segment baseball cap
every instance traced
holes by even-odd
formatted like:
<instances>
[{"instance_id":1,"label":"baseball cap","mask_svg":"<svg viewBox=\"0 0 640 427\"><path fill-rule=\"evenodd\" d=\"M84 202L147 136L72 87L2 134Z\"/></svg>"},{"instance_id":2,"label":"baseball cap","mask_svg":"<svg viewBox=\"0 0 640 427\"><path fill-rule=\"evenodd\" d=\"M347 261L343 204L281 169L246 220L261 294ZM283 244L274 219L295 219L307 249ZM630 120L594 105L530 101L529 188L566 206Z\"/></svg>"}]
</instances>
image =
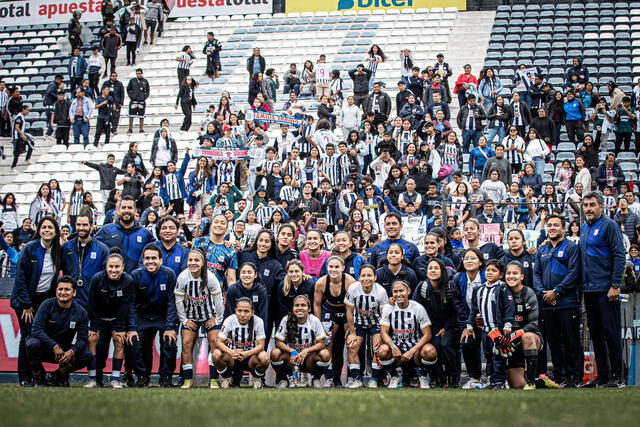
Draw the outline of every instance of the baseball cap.
<instances>
[{"instance_id":1,"label":"baseball cap","mask_svg":"<svg viewBox=\"0 0 640 427\"><path fill-rule=\"evenodd\" d=\"M435 56L440 57L444 57L444 54L443 53L439 53Z\"/></svg>"},{"instance_id":2,"label":"baseball cap","mask_svg":"<svg viewBox=\"0 0 640 427\"><path fill-rule=\"evenodd\" d=\"M226 125L223 127L223 131L231 130L232 128L230 126Z\"/></svg>"},{"instance_id":3,"label":"baseball cap","mask_svg":"<svg viewBox=\"0 0 640 427\"><path fill-rule=\"evenodd\" d=\"M350 173L355 172L359 171L358 170L358 167L355 165L350 165L349 167L349 171Z\"/></svg>"},{"instance_id":4,"label":"baseball cap","mask_svg":"<svg viewBox=\"0 0 640 427\"><path fill-rule=\"evenodd\" d=\"M73 182L79 184L83 184L83 180L81 179L77 179Z\"/></svg>"}]
</instances>

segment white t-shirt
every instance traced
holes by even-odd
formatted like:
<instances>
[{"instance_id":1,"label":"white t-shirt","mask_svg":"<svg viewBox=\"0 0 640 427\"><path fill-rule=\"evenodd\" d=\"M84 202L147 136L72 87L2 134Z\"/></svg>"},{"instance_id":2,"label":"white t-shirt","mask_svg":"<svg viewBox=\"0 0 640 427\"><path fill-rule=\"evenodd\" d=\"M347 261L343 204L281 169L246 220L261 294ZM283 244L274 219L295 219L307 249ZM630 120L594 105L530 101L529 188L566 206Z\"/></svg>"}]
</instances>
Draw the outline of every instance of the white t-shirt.
<instances>
[{"instance_id":1,"label":"white t-shirt","mask_svg":"<svg viewBox=\"0 0 640 427\"><path fill-rule=\"evenodd\" d=\"M302 325L297 323L298 330L296 334L296 338L295 343L287 342L286 338L288 330L287 325L288 315L283 318L276 333L275 338L285 343L297 351L303 350L312 346L318 341L327 338L324 329L320 320L312 314L309 314L306 322Z\"/></svg>"},{"instance_id":2,"label":"white t-shirt","mask_svg":"<svg viewBox=\"0 0 640 427\"><path fill-rule=\"evenodd\" d=\"M233 314L225 319L219 333L219 338L224 342L228 340L225 344L232 349L249 350L255 348L257 341L260 340L266 339L266 335L264 329L264 323L262 319L254 315L252 319L253 321L253 326L251 331L249 331L249 324L251 321L245 325L242 325L235 314Z\"/></svg>"},{"instance_id":3,"label":"white t-shirt","mask_svg":"<svg viewBox=\"0 0 640 427\"><path fill-rule=\"evenodd\" d=\"M166 147L166 142L164 138L159 138L155 159L155 166L166 166L169 161L171 161L171 149Z\"/></svg>"},{"instance_id":4,"label":"white t-shirt","mask_svg":"<svg viewBox=\"0 0 640 427\"><path fill-rule=\"evenodd\" d=\"M55 275L55 266L54 266L51 254L51 249L47 249L44 256L43 263L42 271L40 277L36 290L37 293L43 293L48 291L51 287L52 281Z\"/></svg>"},{"instance_id":5,"label":"white t-shirt","mask_svg":"<svg viewBox=\"0 0 640 427\"><path fill-rule=\"evenodd\" d=\"M316 83L321 83L325 84L330 83L332 79L330 75L331 69L330 65L326 63L317 63L315 68L316 78Z\"/></svg>"}]
</instances>

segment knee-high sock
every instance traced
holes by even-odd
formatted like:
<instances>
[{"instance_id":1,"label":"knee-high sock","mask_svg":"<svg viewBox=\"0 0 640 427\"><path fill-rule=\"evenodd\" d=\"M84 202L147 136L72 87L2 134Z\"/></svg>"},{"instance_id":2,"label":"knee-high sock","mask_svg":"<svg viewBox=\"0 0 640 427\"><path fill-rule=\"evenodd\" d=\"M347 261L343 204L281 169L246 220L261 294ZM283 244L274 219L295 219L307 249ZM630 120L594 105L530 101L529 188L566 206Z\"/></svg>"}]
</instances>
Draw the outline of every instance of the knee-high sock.
<instances>
[{"instance_id":1,"label":"knee-high sock","mask_svg":"<svg viewBox=\"0 0 640 427\"><path fill-rule=\"evenodd\" d=\"M536 377L537 364L538 354L538 350L533 349L531 350L524 350L526 370L525 371L525 375L527 383L533 382Z\"/></svg>"}]
</instances>

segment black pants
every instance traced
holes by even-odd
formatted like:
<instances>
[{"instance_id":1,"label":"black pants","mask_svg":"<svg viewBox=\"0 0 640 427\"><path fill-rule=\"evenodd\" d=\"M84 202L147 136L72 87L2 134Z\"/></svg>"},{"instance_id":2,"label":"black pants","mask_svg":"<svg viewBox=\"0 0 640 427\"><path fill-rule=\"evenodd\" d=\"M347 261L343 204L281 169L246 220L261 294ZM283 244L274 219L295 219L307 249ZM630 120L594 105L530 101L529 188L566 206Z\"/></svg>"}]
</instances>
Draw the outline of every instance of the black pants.
<instances>
[{"instance_id":1,"label":"black pants","mask_svg":"<svg viewBox=\"0 0 640 427\"><path fill-rule=\"evenodd\" d=\"M189 130L192 123L192 108L191 104L185 103L181 103L181 106L184 117L180 130L184 131L188 131Z\"/></svg>"},{"instance_id":2,"label":"black pants","mask_svg":"<svg viewBox=\"0 0 640 427\"><path fill-rule=\"evenodd\" d=\"M177 71L178 85L180 86L182 83L185 77L189 75L191 70L187 69L178 68Z\"/></svg>"},{"instance_id":3,"label":"black pants","mask_svg":"<svg viewBox=\"0 0 640 427\"><path fill-rule=\"evenodd\" d=\"M135 42L126 42L126 53L127 65L135 65L136 58L136 54L137 42L133 41Z\"/></svg>"},{"instance_id":4,"label":"black pants","mask_svg":"<svg viewBox=\"0 0 640 427\"><path fill-rule=\"evenodd\" d=\"M13 158L11 168L15 168L18 162L19 157L21 153L21 147L26 147L26 156L25 161L29 161L33 152L31 146L25 143L20 143L16 139L13 142L14 145L13 150Z\"/></svg>"},{"instance_id":5,"label":"black pants","mask_svg":"<svg viewBox=\"0 0 640 427\"><path fill-rule=\"evenodd\" d=\"M89 74L88 77L90 83L90 87L93 91L95 96L97 97L100 93L99 88L99 81L100 77L99 72L97 73ZM106 62L106 57L105 60Z\"/></svg>"},{"instance_id":6,"label":"black pants","mask_svg":"<svg viewBox=\"0 0 640 427\"><path fill-rule=\"evenodd\" d=\"M23 309L14 309L19 322L20 336L18 354L18 376L19 382L32 379L32 373L27 355L26 348L26 340L31 334L32 322L27 323L22 319ZM34 311L34 316L42 302L50 296L47 292L42 294L35 294L32 298L32 307Z\"/></svg>"},{"instance_id":7,"label":"black pants","mask_svg":"<svg viewBox=\"0 0 640 427\"><path fill-rule=\"evenodd\" d=\"M98 147L100 138L103 133L105 134L105 144L108 144L110 141L110 124L109 119L103 119L97 118L96 129L94 142L94 146Z\"/></svg>"},{"instance_id":8,"label":"black pants","mask_svg":"<svg viewBox=\"0 0 640 427\"><path fill-rule=\"evenodd\" d=\"M590 336L592 340L598 372L598 379L602 381L607 380L610 372L613 376L622 376L623 370L622 351L620 301L609 302L607 292L584 292L584 302L587 315L587 320Z\"/></svg>"},{"instance_id":9,"label":"black pants","mask_svg":"<svg viewBox=\"0 0 640 427\"><path fill-rule=\"evenodd\" d=\"M83 78L81 77L77 77L79 78L71 78L70 81L70 92L72 97L75 97L75 90L77 86L81 86L82 84Z\"/></svg>"},{"instance_id":10,"label":"black pants","mask_svg":"<svg viewBox=\"0 0 640 427\"><path fill-rule=\"evenodd\" d=\"M180 198L176 199L170 200L170 204L174 205L173 206L173 215L185 214L184 213L184 199Z\"/></svg>"},{"instance_id":11,"label":"black pants","mask_svg":"<svg viewBox=\"0 0 640 427\"><path fill-rule=\"evenodd\" d=\"M584 142L584 129L583 122L579 120L567 120L565 123L566 130L568 135L569 141L573 143L580 142Z\"/></svg>"},{"instance_id":12,"label":"black pants","mask_svg":"<svg viewBox=\"0 0 640 427\"><path fill-rule=\"evenodd\" d=\"M556 378L570 376L576 378L581 378L583 373L583 357L580 336L580 323L579 308L572 308L552 310L541 310L540 323L540 329L543 335L544 339L550 350L553 366L553 373Z\"/></svg>"},{"instance_id":13,"label":"black pants","mask_svg":"<svg viewBox=\"0 0 640 427\"><path fill-rule=\"evenodd\" d=\"M438 357L435 366L435 373L441 376L443 375L459 377L461 372L460 343L460 331L455 328L446 329L444 336L438 336L434 335L443 327L440 324L432 328L433 334L430 342L436 347Z\"/></svg>"},{"instance_id":14,"label":"black pants","mask_svg":"<svg viewBox=\"0 0 640 427\"><path fill-rule=\"evenodd\" d=\"M635 144L635 152L636 154L640 153L640 132L634 132Z\"/></svg>"},{"instance_id":15,"label":"black pants","mask_svg":"<svg viewBox=\"0 0 640 427\"><path fill-rule=\"evenodd\" d=\"M467 104L467 99L465 94L466 90L462 89L458 91L458 95L457 93L460 108Z\"/></svg>"},{"instance_id":16,"label":"black pants","mask_svg":"<svg viewBox=\"0 0 640 427\"><path fill-rule=\"evenodd\" d=\"M470 378L480 380L482 373L481 346L481 330L478 328L474 328L475 338L469 336L467 342L461 342L461 348L467 371Z\"/></svg>"},{"instance_id":17,"label":"black pants","mask_svg":"<svg viewBox=\"0 0 640 427\"><path fill-rule=\"evenodd\" d=\"M112 336L111 322L101 322L100 333L96 348L96 379L97 383L102 384L103 380L103 372L106 365L106 361L108 357Z\"/></svg>"},{"instance_id":18,"label":"black pants","mask_svg":"<svg viewBox=\"0 0 640 427\"><path fill-rule=\"evenodd\" d=\"M165 324L164 319L158 320L151 320L142 318L138 316L138 331L140 339L134 346L135 360L135 370L138 377L142 376L149 377L152 371L153 354L152 350L154 345L156 335L159 335L160 341L160 364L158 372L161 377L171 377L176 367L177 343L170 343L162 336L165 330Z\"/></svg>"},{"instance_id":19,"label":"black pants","mask_svg":"<svg viewBox=\"0 0 640 427\"><path fill-rule=\"evenodd\" d=\"M623 151L630 151L631 139L632 133L622 132L616 132L615 134L616 138L615 143L615 153L617 154ZM621 148L624 142L624 149Z\"/></svg>"},{"instance_id":20,"label":"black pants","mask_svg":"<svg viewBox=\"0 0 640 427\"><path fill-rule=\"evenodd\" d=\"M10 136L11 132L10 119L8 114L7 113L6 118L1 113L0 116L0 136L5 137L6 137Z\"/></svg>"},{"instance_id":21,"label":"black pants","mask_svg":"<svg viewBox=\"0 0 640 427\"><path fill-rule=\"evenodd\" d=\"M30 336L26 339L25 348L32 372L43 372L44 370L42 364L43 362L48 363L57 364L53 350L37 338ZM85 347L85 350L74 355L73 362L73 371L75 371L86 367L93 356ZM61 346L64 351L70 350L71 346Z\"/></svg>"},{"instance_id":22,"label":"black pants","mask_svg":"<svg viewBox=\"0 0 640 427\"><path fill-rule=\"evenodd\" d=\"M354 97L355 105L362 108L364 110L365 108L366 102L367 104L368 94L366 93L364 94L354 94Z\"/></svg>"},{"instance_id":23,"label":"black pants","mask_svg":"<svg viewBox=\"0 0 640 427\"><path fill-rule=\"evenodd\" d=\"M69 143L70 127L66 127L58 126L57 127L55 132L56 144L63 144L67 146L69 145Z\"/></svg>"},{"instance_id":24,"label":"black pants","mask_svg":"<svg viewBox=\"0 0 640 427\"><path fill-rule=\"evenodd\" d=\"M110 63L110 74L116 72L116 63L117 57L113 57L105 56L104 58L105 62L105 66L104 75L106 78L108 64ZM96 91L96 95L97 97L97 93Z\"/></svg>"},{"instance_id":25,"label":"black pants","mask_svg":"<svg viewBox=\"0 0 640 427\"><path fill-rule=\"evenodd\" d=\"M111 115L111 133L116 133L119 123L121 111L121 106L117 106L112 110Z\"/></svg>"},{"instance_id":26,"label":"black pants","mask_svg":"<svg viewBox=\"0 0 640 427\"><path fill-rule=\"evenodd\" d=\"M53 127L51 123L51 119L54 112L54 107L52 106L45 106L45 112L47 125L47 129L45 134L46 136L50 136L54 133Z\"/></svg>"},{"instance_id":27,"label":"black pants","mask_svg":"<svg viewBox=\"0 0 640 427\"><path fill-rule=\"evenodd\" d=\"M71 46L71 53L69 54L73 55L73 52L75 48L81 48L82 45L82 41L79 34L77 35L76 35L74 39L73 39L69 37L68 39Z\"/></svg>"}]
</instances>

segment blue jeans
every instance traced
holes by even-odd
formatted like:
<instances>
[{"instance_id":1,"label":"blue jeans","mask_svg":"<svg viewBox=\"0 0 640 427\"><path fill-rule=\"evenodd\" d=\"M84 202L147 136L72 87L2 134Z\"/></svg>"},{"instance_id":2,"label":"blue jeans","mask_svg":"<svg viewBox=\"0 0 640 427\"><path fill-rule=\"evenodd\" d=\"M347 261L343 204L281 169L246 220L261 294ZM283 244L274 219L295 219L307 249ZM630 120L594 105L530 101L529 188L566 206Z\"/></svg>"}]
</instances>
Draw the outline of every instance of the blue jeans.
<instances>
[{"instance_id":1,"label":"blue jeans","mask_svg":"<svg viewBox=\"0 0 640 427\"><path fill-rule=\"evenodd\" d=\"M487 113L491 110L491 108L496 101L496 97L486 96L488 97L484 97L484 101L483 106L485 110L486 114Z\"/></svg>"},{"instance_id":2,"label":"blue jeans","mask_svg":"<svg viewBox=\"0 0 640 427\"><path fill-rule=\"evenodd\" d=\"M496 135L499 137L498 142L498 143L502 143L503 138L504 139L506 131L505 127L493 127L495 128L490 128L488 134L487 138L488 146L491 146Z\"/></svg>"},{"instance_id":3,"label":"blue jeans","mask_svg":"<svg viewBox=\"0 0 640 427\"><path fill-rule=\"evenodd\" d=\"M493 354L493 348L494 344L487 332L483 330L482 333L482 343L483 351L486 363L486 372L490 379L490 384L500 384L504 385L506 382L506 359L500 355Z\"/></svg>"},{"instance_id":4,"label":"blue jeans","mask_svg":"<svg viewBox=\"0 0 640 427\"><path fill-rule=\"evenodd\" d=\"M284 87L283 92L284 94L288 94L293 90L297 97L299 94L300 90L300 86L299 84L295 84L292 86L285 84Z\"/></svg>"},{"instance_id":5,"label":"blue jeans","mask_svg":"<svg viewBox=\"0 0 640 427\"><path fill-rule=\"evenodd\" d=\"M74 138L74 144L80 144L80 135L82 134L83 139L83 143L85 147L89 144L89 133L90 123L82 120L75 120L72 126Z\"/></svg>"},{"instance_id":6,"label":"blue jeans","mask_svg":"<svg viewBox=\"0 0 640 427\"><path fill-rule=\"evenodd\" d=\"M373 88L373 86L375 82L375 72L372 72L371 76L369 80L369 92L371 92ZM408 85L408 82L406 82L404 83ZM404 78L403 76L403 80L404 82Z\"/></svg>"},{"instance_id":7,"label":"blue jeans","mask_svg":"<svg viewBox=\"0 0 640 427\"><path fill-rule=\"evenodd\" d=\"M409 86L409 77L407 76L402 76L401 78L403 82L404 82L407 87ZM373 75L371 79L371 80L373 79Z\"/></svg>"},{"instance_id":8,"label":"blue jeans","mask_svg":"<svg viewBox=\"0 0 640 427\"><path fill-rule=\"evenodd\" d=\"M533 162L534 160L535 168L535 172L541 176L542 178L544 175L545 163L545 159L544 159L540 157L534 157Z\"/></svg>"},{"instance_id":9,"label":"blue jeans","mask_svg":"<svg viewBox=\"0 0 640 427\"><path fill-rule=\"evenodd\" d=\"M469 147L472 142L474 148L478 146L479 137L483 135L483 132L478 130L463 130L462 134L463 142L463 153L469 153Z\"/></svg>"}]
</instances>

